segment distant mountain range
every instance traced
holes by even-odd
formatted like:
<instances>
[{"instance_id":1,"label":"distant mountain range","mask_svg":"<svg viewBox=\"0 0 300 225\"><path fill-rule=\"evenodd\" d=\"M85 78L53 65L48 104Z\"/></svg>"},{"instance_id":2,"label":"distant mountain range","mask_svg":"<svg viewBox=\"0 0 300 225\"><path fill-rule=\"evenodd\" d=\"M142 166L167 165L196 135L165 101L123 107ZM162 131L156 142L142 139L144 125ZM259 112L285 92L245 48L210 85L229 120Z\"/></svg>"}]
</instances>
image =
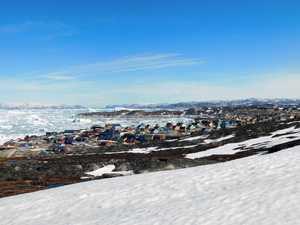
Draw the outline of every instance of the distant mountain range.
<instances>
[{"instance_id":1,"label":"distant mountain range","mask_svg":"<svg viewBox=\"0 0 300 225\"><path fill-rule=\"evenodd\" d=\"M198 102L196 101L190 102L168 103L151 103L131 104L109 105L104 108L108 110L137 109L144 109L153 110L158 109L156 110L162 109L183 110L191 108L215 107L236 106L241 106L264 105L300 105L300 99L281 99L277 98L271 99L249 98L250 99L238 100L227 100L205 101ZM0 103L0 109L88 109L87 107L80 105L51 104L45 103Z\"/></svg>"},{"instance_id":2,"label":"distant mountain range","mask_svg":"<svg viewBox=\"0 0 300 225\"><path fill-rule=\"evenodd\" d=\"M195 102L197 101L189 102L183 102L170 104L168 103L134 104L113 105L109 105L104 108L108 109L179 109L177 110L183 109L194 108L211 107L240 106L263 105L299 105L300 103L300 99L280 99L278 98L270 99L248 98L250 99L238 100L225 100L209 101Z\"/></svg>"},{"instance_id":3,"label":"distant mountain range","mask_svg":"<svg viewBox=\"0 0 300 225\"><path fill-rule=\"evenodd\" d=\"M59 105L44 103L13 103L1 104L0 102L0 109L86 109L86 107L79 105Z\"/></svg>"}]
</instances>

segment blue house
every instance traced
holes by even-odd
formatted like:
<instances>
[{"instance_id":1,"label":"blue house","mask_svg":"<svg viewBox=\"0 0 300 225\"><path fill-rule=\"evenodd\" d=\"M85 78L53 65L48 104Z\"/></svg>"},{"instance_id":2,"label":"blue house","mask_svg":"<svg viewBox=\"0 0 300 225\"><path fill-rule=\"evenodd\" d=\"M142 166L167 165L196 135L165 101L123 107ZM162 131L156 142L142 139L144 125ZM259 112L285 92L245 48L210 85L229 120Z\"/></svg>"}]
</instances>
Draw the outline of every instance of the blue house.
<instances>
[{"instance_id":1,"label":"blue house","mask_svg":"<svg viewBox=\"0 0 300 225\"><path fill-rule=\"evenodd\" d=\"M115 135L114 134L114 133L103 132L98 134L98 138L101 140L106 140L113 139Z\"/></svg>"},{"instance_id":2,"label":"blue house","mask_svg":"<svg viewBox=\"0 0 300 225\"><path fill-rule=\"evenodd\" d=\"M159 132L158 129L151 129L150 132L151 134L155 134Z\"/></svg>"},{"instance_id":3,"label":"blue house","mask_svg":"<svg viewBox=\"0 0 300 225\"><path fill-rule=\"evenodd\" d=\"M165 127L164 130L164 132L173 132L173 129L170 127Z\"/></svg>"}]
</instances>

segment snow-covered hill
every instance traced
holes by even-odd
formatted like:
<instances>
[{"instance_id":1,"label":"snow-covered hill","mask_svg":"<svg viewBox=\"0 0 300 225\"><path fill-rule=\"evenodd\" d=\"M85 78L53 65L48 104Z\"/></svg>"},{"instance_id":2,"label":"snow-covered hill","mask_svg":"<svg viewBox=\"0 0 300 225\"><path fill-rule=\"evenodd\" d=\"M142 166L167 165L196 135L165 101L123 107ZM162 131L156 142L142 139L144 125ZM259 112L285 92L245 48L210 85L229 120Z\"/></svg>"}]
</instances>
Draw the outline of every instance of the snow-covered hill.
<instances>
[{"instance_id":1,"label":"snow-covered hill","mask_svg":"<svg viewBox=\"0 0 300 225\"><path fill-rule=\"evenodd\" d=\"M33 193L10 197L0 199L0 218L1 224L19 225L32 224L122 224L212 224L246 224L295 225L300 223L300 172L300 147L298 146L271 154L253 156L224 163L178 170L159 172L86 182Z\"/></svg>"}]
</instances>

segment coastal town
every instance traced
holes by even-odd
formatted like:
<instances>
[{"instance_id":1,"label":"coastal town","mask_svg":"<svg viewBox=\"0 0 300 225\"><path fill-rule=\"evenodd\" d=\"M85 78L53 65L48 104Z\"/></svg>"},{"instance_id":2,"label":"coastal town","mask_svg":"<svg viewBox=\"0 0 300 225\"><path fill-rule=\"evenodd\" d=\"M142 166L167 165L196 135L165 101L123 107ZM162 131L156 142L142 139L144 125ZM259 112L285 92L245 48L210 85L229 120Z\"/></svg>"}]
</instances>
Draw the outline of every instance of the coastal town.
<instances>
[{"instance_id":1,"label":"coastal town","mask_svg":"<svg viewBox=\"0 0 300 225\"><path fill-rule=\"evenodd\" d=\"M196 108L179 111L158 110L149 112L138 110L123 110L107 112L94 112L75 115L70 119L70 123L76 123L79 129L68 129L61 131L47 130L41 135L27 135L6 141L0 148L0 167L3 172L0 177L0 197L8 196L40 190L78 182L159 171L185 168L225 162L254 155L267 154L291 147L300 145L300 107L295 105L278 107L272 106L226 107ZM80 129L81 124L80 120L88 120L96 123L84 129ZM129 125L128 121L140 121L135 125ZM149 121L161 121L161 124L150 124ZM110 120L120 122L110 124ZM122 124L122 121L127 121L127 125Z\"/></svg>"},{"instance_id":2,"label":"coastal town","mask_svg":"<svg viewBox=\"0 0 300 225\"><path fill-rule=\"evenodd\" d=\"M192 119L190 123L185 123L181 122L175 123L168 122L162 125L142 123L136 126L123 126L119 123L96 124L87 129L69 130L65 130L61 132L52 131L40 136L34 135L30 135L7 141L0 148L0 157L13 157L24 156L25 151L27 156L37 156L41 154L64 154L80 152L80 150L91 148L96 149L100 152L106 151L108 146L133 145L139 143L145 143L161 141L168 141L177 140L186 137L205 134L221 129L230 129L251 124L262 123L270 121L277 122L300 118L300 106L294 105L289 106L262 106L240 107L220 107L210 108L190 109L183 111L173 111L163 110L148 112L140 110L128 111L130 110L123 110L111 112L99 112L82 114L76 115L80 118L93 117L122 117L126 114L127 117L164 117L168 118L176 116L188 116Z\"/></svg>"}]
</instances>

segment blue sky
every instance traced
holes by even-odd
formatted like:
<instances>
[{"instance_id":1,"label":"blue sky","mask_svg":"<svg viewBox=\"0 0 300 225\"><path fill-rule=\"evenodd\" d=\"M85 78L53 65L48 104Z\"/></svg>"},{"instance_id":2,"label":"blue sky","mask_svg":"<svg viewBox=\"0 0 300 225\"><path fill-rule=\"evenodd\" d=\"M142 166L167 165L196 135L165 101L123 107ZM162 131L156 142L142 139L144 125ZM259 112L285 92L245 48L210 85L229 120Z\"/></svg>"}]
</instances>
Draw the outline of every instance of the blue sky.
<instances>
[{"instance_id":1,"label":"blue sky","mask_svg":"<svg viewBox=\"0 0 300 225\"><path fill-rule=\"evenodd\" d=\"M13 102L69 104L79 104L89 106L104 106L110 104L137 103L152 103L238 99L254 97L263 98L300 98L300 70L299 66L300 52L300 2L295 0L284 1L278 0L246 1L242 0L228 1L218 1L144 0L112 0L108 1L96 0L30 0L8 1L1 0L0 5L0 103Z\"/></svg>"}]
</instances>

